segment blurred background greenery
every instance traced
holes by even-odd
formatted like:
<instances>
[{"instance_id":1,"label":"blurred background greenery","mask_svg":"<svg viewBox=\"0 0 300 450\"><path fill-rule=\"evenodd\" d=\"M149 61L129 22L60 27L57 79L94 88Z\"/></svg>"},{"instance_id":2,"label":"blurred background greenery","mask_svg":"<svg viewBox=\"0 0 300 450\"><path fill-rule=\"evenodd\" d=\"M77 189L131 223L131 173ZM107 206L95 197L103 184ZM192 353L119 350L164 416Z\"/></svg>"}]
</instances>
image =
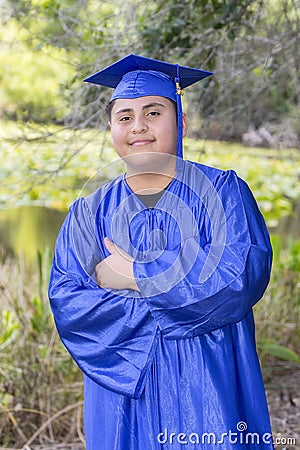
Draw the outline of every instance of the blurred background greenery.
<instances>
[{"instance_id":1,"label":"blurred background greenery","mask_svg":"<svg viewBox=\"0 0 300 450\"><path fill-rule=\"evenodd\" d=\"M190 135L185 140L185 157L224 169L232 168L248 182L257 200L272 235L274 262L270 285L263 299L255 309L259 353L267 382L272 381L272 368L281 363L293 368L299 364L300 252L300 129L299 110L300 82L300 3L295 0L240 0L197 0L119 1L101 2L93 0L3 0L0 4L0 60L2 68L0 75L0 144L1 158L0 181L0 287L1 291L0 326L0 444L5 448L42 448L55 442L67 449L69 443L83 445L82 416L82 386L80 373L60 344L54 328L47 297L47 285L55 238L69 206L77 198L124 171L110 144L105 110L110 94L109 90L82 83L84 77L130 53L134 53L213 71L214 76L187 90L184 96L184 106L190 118Z\"/></svg>"}]
</instances>

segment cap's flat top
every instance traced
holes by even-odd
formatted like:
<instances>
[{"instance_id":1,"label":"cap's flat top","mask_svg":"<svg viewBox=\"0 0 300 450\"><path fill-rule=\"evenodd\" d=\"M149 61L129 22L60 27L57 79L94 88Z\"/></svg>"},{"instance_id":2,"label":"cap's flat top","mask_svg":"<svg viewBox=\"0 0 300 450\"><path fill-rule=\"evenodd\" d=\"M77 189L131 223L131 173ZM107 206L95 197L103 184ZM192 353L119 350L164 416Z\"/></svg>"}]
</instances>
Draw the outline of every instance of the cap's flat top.
<instances>
[{"instance_id":1,"label":"cap's flat top","mask_svg":"<svg viewBox=\"0 0 300 450\"><path fill-rule=\"evenodd\" d=\"M130 54L100 71L84 79L84 81L109 87L114 88L118 85L124 75L129 72L138 70L142 70L146 71L149 70L161 72L167 75L174 80L179 75L181 88L187 87L202 79L212 75L214 73L207 71L178 65L140 56L134 54Z\"/></svg>"}]
</instances>

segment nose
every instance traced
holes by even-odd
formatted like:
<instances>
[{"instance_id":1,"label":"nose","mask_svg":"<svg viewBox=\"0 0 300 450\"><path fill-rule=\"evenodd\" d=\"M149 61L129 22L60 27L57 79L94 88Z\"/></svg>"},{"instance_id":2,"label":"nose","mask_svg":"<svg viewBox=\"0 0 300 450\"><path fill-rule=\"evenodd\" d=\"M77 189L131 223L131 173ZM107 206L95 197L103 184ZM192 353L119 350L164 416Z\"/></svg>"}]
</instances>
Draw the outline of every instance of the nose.
<instances>
[{"instance_id":1,"label":"nose","mask_svg":"<svg viewBox=\"0 0 300 450\"><path fill-rule=\"evenodd\" d=\"M145 117L143 115L141 116L136 116L132 124L132 133L137 134L143 133L147 131L148 129L148 125L147 125Z\"/></svg>"}]
</instances>

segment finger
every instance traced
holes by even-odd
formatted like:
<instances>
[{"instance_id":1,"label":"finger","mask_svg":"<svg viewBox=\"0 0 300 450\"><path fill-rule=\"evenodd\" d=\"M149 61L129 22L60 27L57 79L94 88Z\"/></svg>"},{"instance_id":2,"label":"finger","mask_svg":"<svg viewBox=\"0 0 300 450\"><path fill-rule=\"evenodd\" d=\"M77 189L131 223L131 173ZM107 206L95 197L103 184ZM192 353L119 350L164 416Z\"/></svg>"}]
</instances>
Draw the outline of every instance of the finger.
<instances>
[{"instance_id":1,"label":"finger","mask_svg":"<svg viewBox=\"0 0 300 450\"><path fill-rule=\"evenodd\" d=\"M95 268L96 280L99 287L101 287L101 282L100 275L101 277L102 266L101 262L97 264Z\"/></svg>"},{"instance_id":2,"label":"finger","mask_svg":"<svg viewBox=\"0 0 300 450\"><path fill-rule=\"evenodd\" d=\"M107 249L111 255L116 254L120 255L121 257L126 259L127 260L132 261L133 259L131 256L120 247L112 241L107 237L105 237L104 240L105 245Z\"/></svg>"},{"instance_id":3,"label":"finger","mask_svg":"<svg viewBox=\"0 0 300 450\"><path fill-rule=\"evenodd\" d=\"M110 254L113 254L117 252L117 246L107 237L104 238L104 243L106 247Z\"/></svg>"}]
</instances>

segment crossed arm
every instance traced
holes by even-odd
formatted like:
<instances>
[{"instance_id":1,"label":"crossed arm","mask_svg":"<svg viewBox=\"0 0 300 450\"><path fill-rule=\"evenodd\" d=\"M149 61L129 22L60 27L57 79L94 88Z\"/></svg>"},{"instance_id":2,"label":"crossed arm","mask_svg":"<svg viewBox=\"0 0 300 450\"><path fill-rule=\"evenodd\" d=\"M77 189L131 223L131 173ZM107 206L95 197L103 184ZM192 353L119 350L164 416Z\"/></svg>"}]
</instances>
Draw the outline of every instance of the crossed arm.
<instances>
[{"instance_id":1,"label":"crossed arm","mask_svg":"<svg viewBox=\"0 0 300 450\"><path fill-rule=\"evenodd\" d=\"M158 326L166 336L171 339L200 335L241 320L263 294L269 279L272 257L272 253L267 230L249 189L235 178L226 189L222 195L226 217L227 240L220 259L214 271L207 280L202 281L199 277L208 257L210 244L202 248L195 242L187 239L180 248L166 250L156 258L150 257L141 261L135 260L106 237L103 241L110 255L101 260L106 252L95 237L95 218L86 200L82 199L74 204L58 237L49 290L51 304L60 334L71 354L77 357L80 365L84 365L86 360L85 346L79 346L78 342L88 343L93 347L89 354L99 361L99 353L104 348L102 344L99 351L94 337L90 339L85 336L96 334L101 342L102 331L109 326L113 334L109 350L115 345L115 339L127 332L131 343L132 329L127 325L134 319L138 331L142 336L141 347L152 345L149 330ZM190 257L191 245L197 246L195 253L196 260L193 266L195 270L186 271L186 262ZM130 289L140 293L140 297L124 295L122 291ZM115 322L119 320L121 324L119 333ZM150 328L144 327L145 319ZM107 289L97 288L97 284Z\"/></svg>"}]
</instances>

